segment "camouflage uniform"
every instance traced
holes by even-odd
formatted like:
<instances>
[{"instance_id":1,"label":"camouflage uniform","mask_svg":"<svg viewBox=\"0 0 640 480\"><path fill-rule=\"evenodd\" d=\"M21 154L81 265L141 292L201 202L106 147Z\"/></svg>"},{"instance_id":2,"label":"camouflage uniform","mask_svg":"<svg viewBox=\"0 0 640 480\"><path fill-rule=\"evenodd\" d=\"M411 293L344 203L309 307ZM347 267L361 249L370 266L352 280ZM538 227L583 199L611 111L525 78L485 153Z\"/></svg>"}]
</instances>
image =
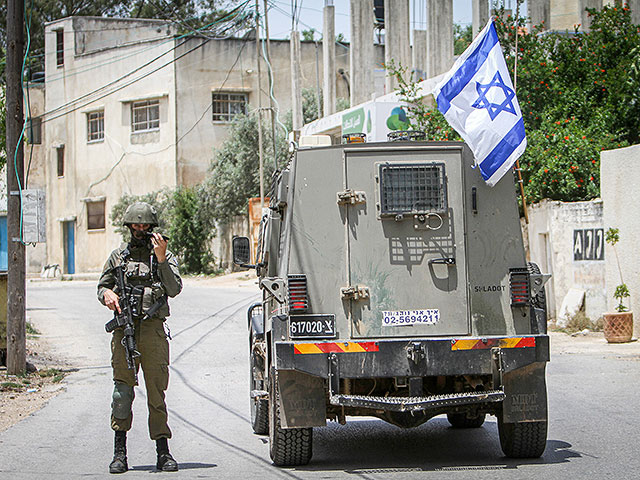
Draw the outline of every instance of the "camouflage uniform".
<instances>
[{"instance_id":1,"label":"camouflage uniform","mask_svg":"<svg viewBox=\"0 0 640 480\"><path fill-rule=\"evenodd\" d=\"M167 424L167 413L164 393L168 384L169 347L164 328L165 317L169 315L168 303L155 312L152 318L141 323L139 319L135 320L135 338L140 357L136 359L136 370L142 366L147 394L149 414L149 431L151 439L171 438L171 432ZM133 286L144 286L143 311L145 311L166 293L170 297L174 297L181 291L182 285L177 262L174 256L168 251L166 261L157 265L156 272L152 272L152 260L153 248L143 246L123 245L112 252L104 267L98 286L98 297L104 305L104 292L107 288L115 290L116 280L112 269L121 263L123 251L128 248L130 253L125 270L126 282ZM135 383L134 371L128 368L125 355L125 350L121 343L123 335L122 329L116 329L113 333L111 344L114 387L114 401L112 405L111 426L114 431L127 431L131 428L132 418L131 405Z\"/></svg>"},{"instance_id":2,"label":"camouflage uniform","mask_svg":"<svg viewBox=\"0 0 640 480\"><path fill-rule=\"evenodd\" d=\"M98 285L98 300L110 308L116 308L115 298L121 296L117 286L116 267L124 265L125 285L142 288L142 311L139 317L134 317L136 349L141 355L135 359L135 370L128 368L125 348L122 344L123 328L116 328L113 332L111 346L114 387L112 399L111 426L115 432L114 449L114 458L109 467L110 473L122 473L128 470L126 454L126 432L130 430L133 416L132 405L139 366L144 375L149 415L148 422L150 438L155 441L158 455L157 469L175 472L179 467L169 452L167 441L172 435L167 422L167 409L165 401L165 392L168 386L169 347L164 327L165 318L170 315L167 297L175 297L183 288L175 256L166 250L166 242L155 240L159 253L165 251L165 260L159 263L152 243L147 233L158 225L155 207L145 203L135 203L126 210L123 223L131 230L132 236L129 244L123 244L111 253L103 269ZM139 318L153 308L155 312L147 320Z\"/></svg>"}]
</instances>

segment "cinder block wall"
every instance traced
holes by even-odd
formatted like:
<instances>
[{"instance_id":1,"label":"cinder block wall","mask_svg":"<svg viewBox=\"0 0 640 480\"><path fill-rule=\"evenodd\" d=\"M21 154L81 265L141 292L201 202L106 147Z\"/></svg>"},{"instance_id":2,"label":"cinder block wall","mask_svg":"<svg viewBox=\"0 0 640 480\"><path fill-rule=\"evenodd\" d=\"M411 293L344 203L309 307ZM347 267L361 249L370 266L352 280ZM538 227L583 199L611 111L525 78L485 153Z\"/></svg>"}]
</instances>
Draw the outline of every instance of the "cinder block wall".
<instances>
[{"instance_id":1,"label":"cinder block wall","mask_svg":"<svg viewBox=\"0 0 640 480\"><path fill-rule=\"evenodd\" d=\"M634 336L638 337L640 333L640 257L638 250L638 240L640 236L640 144L629 147L601 152L601 194L604 206L603 216L605 229L612 227L620 229L620 240L616 247L618 254L623 278L631 293L628 304L634 312ZM613 250L608 244L605 249L606 263L606 275L605 280L609 311L613 311L616 304L613 294L616 287L620 282L620 277Z\"/></svg>"}]
</instances>

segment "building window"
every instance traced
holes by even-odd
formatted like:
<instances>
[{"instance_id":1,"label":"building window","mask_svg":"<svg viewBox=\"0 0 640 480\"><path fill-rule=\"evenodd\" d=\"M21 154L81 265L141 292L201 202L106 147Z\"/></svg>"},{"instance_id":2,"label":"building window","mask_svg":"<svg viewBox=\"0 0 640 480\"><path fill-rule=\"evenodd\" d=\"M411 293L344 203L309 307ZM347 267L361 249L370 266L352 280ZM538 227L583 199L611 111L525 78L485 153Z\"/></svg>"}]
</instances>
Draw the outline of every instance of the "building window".
<instances>
[{"instance_id":1,"label":"building window","mask_svg":"<svg viewBox=\"0 0 640 480\"><path fill-rule=\"evenodd\" d=\"M90 142L100 141L104 139L104 110L99 111L91 112L87 114L87 141Z\"/></svg>"},{"instance_id":2,"label":"building window","mask_svg":"<svg viewBox=\"0 0 640 480\"><path fill-rule=\"evenodd\" d=\"M57 159L57 173L58 177L63 177L64 175L64 145L63 145L56 147Z\"/></svg>"},{"instance_id":3,"label":"building window","mask_svg":"<svg viewBox=\"0 0 640 480\"><path fill-rule=\"evenodd\" d=\"M56 30L56 63L59 67L64 65L64 30Z\"/></svg>"},{"instance_id":4,"label":"building window","mask_svg":"<svg viewBox=\"0 0 640 480\"><path fill-rule=\"evenodd\" d=\"M159 129L159 99L149 100L133 102L131 108L131 112L132 132L139 132Z\"/></svg>"},{"instance_id":5,"label":"building window","mask_svg":"<svg viewBox=\"0 0 640 480\"><path fill-rule=\"evenodd\" d=\"M92 202L87 202L87 225L89 230L105 229L105 203L106 203L103 199L102 201Z\"/></svg>"},{"instance_id":6,"label":"building window","mask_svg":"<svg viewBox=\"0 0 640 480\"><path fill-rule=\"evenodd\" d=\"M34 145L41 144L42 140L41 135L41 131L42 117L35 117L30 119L29 118L28 137L29 143Z\"/></svg>"},{"instance_id":7,"label":"building window","mask_svg":"<svg viewBox=\"0 0 640 480\"><path fill-rule=\"evenodd\" d=\"M214 92L212 95L212 101L213 121L219 121L228 122L232 120L235 115L242 114L246 114L247 98L247 94L243 93Z\"/></svg>"}]
</instances>

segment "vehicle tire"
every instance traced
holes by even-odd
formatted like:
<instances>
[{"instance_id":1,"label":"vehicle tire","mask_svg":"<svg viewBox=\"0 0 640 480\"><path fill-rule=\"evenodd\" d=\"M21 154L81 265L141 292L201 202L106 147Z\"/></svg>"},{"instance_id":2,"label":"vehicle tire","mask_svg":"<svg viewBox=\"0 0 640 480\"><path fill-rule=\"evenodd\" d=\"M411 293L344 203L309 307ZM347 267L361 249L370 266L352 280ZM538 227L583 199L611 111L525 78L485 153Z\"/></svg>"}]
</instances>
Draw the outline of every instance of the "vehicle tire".
<instances>
[{"instance_id":1,"label":"vehicle tire","mask_svg":"<svg viewBox=\"0 0 640 480\"><path fill-rule=\"evenodd\" d=\"M449 422L453 428L478 428L482 426L485 420L486 414L478 414L477 416L470 418L467 417L466 413L447 413L447 418Z\"/></svg>"},{"instance_id":2,"label":"vehicle tire","mask_svg":"<svg viewBox=\"0 0 640 480\"><path fill-rule=\"evenodd\" d=\"M301 428L285 429L281 428L279 401L279 393L277 390L275 378L275 371L272 367L269 380L269 434L270 456L274 464L278 466L296 466L308 464L312 456L312 428Z\"/></svg>"},{"instance_id":3,"label":"vehicle tire","mask_svg":"<svg viewBox=\"0 0 640 480\"><path fill-rule=\"evenodd\" d=\"M516 423L506 423L502 421L500 413L498 416L498 427L500 442L502 450L507 457L514 458L537 458L542 455L546 447L547 431L547 421L528 422Z\"/></svg>"},{"instance_id":4,"label":"vehicle tire","mask_svg":"<svg viewBox=\"0 0 640 480\"><path fill-rule=\"evenodd\" d=\"M535 297L532 297L531 307L531 315L532 333L547 334L547 305L544 287ZM532 262L528 262L527 266L529 274L540 274L541 270L537 264ZM539 320L536 317L534 309L538 309L544 312L543 318Z\"/></svg>"},{"instance_id":5,"label":"vehicle tire","mask_svg":"<svg viewBox=\"0 0 640 480\"><path fill-rule=\"evenodd\" d=\"M268 399L259 397L253 398L250 397L250 401L251 423L254 433L261 435L267 434L269 422L268 403ZM254 337L250 336L250 391L255 390L264 390L264 381L256 378L256 371L263 368L263 360L256 355L254 349Z\"/></svg>"}]
</instances>

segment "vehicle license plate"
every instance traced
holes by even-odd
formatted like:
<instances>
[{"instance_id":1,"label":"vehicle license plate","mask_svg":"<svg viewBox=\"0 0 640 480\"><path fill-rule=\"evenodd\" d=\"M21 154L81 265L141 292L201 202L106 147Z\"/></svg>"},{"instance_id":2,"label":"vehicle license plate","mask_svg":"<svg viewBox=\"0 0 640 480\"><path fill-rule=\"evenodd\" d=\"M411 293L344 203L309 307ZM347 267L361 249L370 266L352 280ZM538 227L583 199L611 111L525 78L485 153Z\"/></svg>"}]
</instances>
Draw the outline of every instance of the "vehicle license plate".
<instances>
[{"instance_id":1,"label":"vehicle license plate","mask_svg":"<svg viewBox=\"0 0 640 480\"><path fill-rule=\"evenodd\" d=\"M395 311L382 311L382 326L401 326L421 324L433 325L439 322L440 318L440 313L438 309L425 309L421 310Z\"/></svg>"},{"instance_id":2,"label":"vehicle license plate","mask_svg":"<svg viewBox=\"0 0 640 480\"><path fill-rule=\"evenodd\" d=\"M290 337L300 338L319 337L327 337L331 338L336 336L335 323L335 315L331 314L326 314L322 315L301 315L291 316L289 322L289 329Z\"/></svg>"}]
</instances>

